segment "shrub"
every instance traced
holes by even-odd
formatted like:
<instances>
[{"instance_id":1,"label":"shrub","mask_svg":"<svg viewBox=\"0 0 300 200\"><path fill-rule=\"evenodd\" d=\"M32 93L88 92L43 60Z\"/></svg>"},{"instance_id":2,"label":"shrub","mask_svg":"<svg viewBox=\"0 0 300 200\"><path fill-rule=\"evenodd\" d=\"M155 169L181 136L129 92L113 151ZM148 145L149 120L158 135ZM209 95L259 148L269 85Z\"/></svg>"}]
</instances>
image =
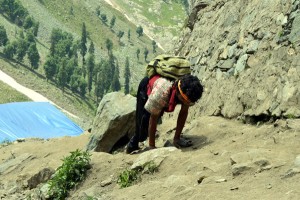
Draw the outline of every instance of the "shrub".
<instances>
[{"instance_id":1,"label":"shrub","mask_svg":"<svg viewBox=\"0 0 300 200\"><path fill-rule=\"evenodd\" d=\"M68 191L73 188L79 183L77 182L83 181L86 176L88 168L89 170L90 168L90 155L87 151L83 152L77 149L76 151L72 152L71 151L71 155L63 159L63 163L57 170L54 176L49 182L50 188L48 193L50 197L50 199L64 199L68 196Z\"/></svg>"},{"instance_id":2,"label":"shrub","mask_svg":"<svg viewBox=\"0 0 300 200\"><path fill-rule=\"evenodd\" d=\"M122 188L128 187L132 185L141 180L141 174L153 174L153 173L158 171L158 166L152 161L148 162L147 162L139 168L133 169L127 169L120 174L118 178L117 182L120 186Z\"/></svg>"}]
</instances>

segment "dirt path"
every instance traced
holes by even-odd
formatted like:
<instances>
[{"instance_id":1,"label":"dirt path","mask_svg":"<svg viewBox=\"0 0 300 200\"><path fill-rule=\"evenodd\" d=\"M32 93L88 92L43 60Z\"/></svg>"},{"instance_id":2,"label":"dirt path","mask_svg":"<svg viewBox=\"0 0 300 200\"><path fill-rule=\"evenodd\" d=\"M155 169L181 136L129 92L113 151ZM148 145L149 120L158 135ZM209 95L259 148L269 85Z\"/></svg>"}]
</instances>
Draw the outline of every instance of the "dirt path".
<instances>
[{"instance_id":1,"label":"dirt path","mask_svg":"<svg viewBox=\"0 0 300 200\"><path fill-rule=\"evenodd\" d=\"M71 116L75 118L77 118L79 117L63 109L42 95L32 90L21 85L14 79L2 71L0 69L0 81L1 81L7 84L15 89L19 92L25 95L35 102L48 102L57 107L64 112Z\"/></svg>"}]
</instances>

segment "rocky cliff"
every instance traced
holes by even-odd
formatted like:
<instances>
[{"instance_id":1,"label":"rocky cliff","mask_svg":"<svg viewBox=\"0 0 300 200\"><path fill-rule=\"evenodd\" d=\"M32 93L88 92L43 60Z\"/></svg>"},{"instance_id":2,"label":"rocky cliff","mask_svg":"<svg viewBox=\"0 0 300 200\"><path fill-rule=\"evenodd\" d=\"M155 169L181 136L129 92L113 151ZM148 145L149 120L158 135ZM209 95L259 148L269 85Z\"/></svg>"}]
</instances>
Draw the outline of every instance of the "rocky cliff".
<instances>
[{"instance_id":1,"label":"rocky cliff","mask_svg":"<svg viewBox=\"0 0 300 200\"><path fill-rule=\"evenodd\" d=\"M300 90L299 86L300 74L300 60L299 56L300 46L300 0L255 0L251 1L243 0L231 0L227 1L217 0L210 1L191 1L193 7L181 36L175 47L175 54L187 56L193 64L193 71L201 80L205 87L205 93L200 101L199 106L195 114L208 115L217 115L229 118L243 117L244 119L259 120L268 120L282 117L291 118L300 117Z\"/></svg>"}]
</instances>

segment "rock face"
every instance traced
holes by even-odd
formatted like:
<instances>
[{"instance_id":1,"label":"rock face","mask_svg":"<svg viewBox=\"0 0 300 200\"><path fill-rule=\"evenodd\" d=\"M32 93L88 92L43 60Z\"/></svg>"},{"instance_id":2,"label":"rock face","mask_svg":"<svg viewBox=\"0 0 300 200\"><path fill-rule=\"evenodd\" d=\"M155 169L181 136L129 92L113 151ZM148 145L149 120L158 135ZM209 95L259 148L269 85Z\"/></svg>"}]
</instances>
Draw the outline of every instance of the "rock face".
<instances>
[{"instance_id":1,"label":"rock face","mask_svg":"<svg viewBox=\"0 0 300 200\"><path fill-rule=\"evenodd\" d=\"M98 107L96 116L93 123L92 136L87 147L88 150L91 150L105 152L110 152L115 144L123 137L128 136L129 139L133 135L135 128L135 112L136 98L130 95L125 95L120 92L114 92L108 94L104 96L100 103Z\"/></svg>"},{"instance_id":2,"label":"rock face","mask_svg":"<svg viewBox=\"0 0 300 200\"><path fill-rule=\"evenodd\" d=\"M175 48L175 53L189 58L193 64L193 73L199 77L205 88L205 92L195 113L205 115L219 115L229 118L233 118L241 116L252 117L291 117L295 118L300 116L300 60L299 56L300 46L300 1L292 0L275 0L271 3L267 0L260 0L248 1L244 0L230 1L217 0L203 1L193 1L194 5L187 24Z\"/></svg>"}]
</instances>

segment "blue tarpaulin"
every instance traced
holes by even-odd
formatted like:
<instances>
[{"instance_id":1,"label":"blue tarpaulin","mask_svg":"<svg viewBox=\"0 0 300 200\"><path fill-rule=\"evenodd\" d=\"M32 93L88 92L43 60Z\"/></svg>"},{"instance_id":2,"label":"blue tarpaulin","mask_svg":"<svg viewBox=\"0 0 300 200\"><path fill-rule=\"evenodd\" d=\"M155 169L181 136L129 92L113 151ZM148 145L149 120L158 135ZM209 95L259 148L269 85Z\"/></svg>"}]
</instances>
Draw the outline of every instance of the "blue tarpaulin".
<instances>
[{"instance_id":1,"label":"blue tarpaulin","mask_svg":"<svg viewBox=\"0 0 300 200\"><path fill-rule=\"evenodd\" d=\"M84 131L59 110L54 106L47 102L19 102L17 103L0 104L0 142L7 141L13 141L19 138L42 138L46 139L50 138L66 136L75 136L80 135Z\"/></svg>"}]
</instances>

